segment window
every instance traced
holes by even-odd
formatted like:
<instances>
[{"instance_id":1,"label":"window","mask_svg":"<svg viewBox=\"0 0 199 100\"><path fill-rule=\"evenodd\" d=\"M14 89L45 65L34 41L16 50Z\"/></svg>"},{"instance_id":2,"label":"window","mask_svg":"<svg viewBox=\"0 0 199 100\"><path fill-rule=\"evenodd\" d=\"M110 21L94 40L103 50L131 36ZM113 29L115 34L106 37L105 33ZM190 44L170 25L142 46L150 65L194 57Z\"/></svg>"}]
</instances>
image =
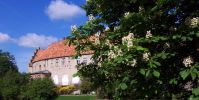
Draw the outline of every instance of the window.
<instances>
[{"instance_id":1,"label":"window","mask_svg":"<svg viewBox=\"0 0 199 100\"><path fill-rule=\"evenodd\" d=\"M80 57L78 57L77 60L77 64L78 64L82 63L80 61Z\"/></svg>"},{"instance_id":2,"label":"window","mask_svg":"<svg viewBox=\"0 0 199 100\"><path fill-rule=\"evenodd\" d=\"M62 58L62 64L64 67L65 62L65 58Z\"/></svg>"},{"instance_id":3,"label":"window","mask_svg":"<svg viewBox=\"0 0 199 100\"><path fill-rule=\"evenodd\" d=\"M53 65L53 60L51 60L51 65Z\"/></svg>"},{"instance_id":4,"label":"window","mask_svg":"<svg viewBox=\"0 0 199 100\"><path fill-rule=\"evenodd\" d=\"M70 65L70 58L68 58L68 65Z\"/></svg>"},{"instance_id":5,"label":"window","mask_svg":"<svg viewBox=\"0 0 199 100\"><path fill-rule=\"evenodd\" d=\"M69 83L68 74L67 76L66 74L62 76L62 85L69 85Z\"/></svg>"},{"instance_id":6,"label":"window","mask_svg":"<svg viewBox=\"0 0 199 100\"><path fill-rule=\"evenodd\" d=\"M68 68L71 69L71 65L67 65Z\"/></svg>"},{"instance_id":7,"label":"window","mask_svg":"<svg viewBox=\"0 0 199 100\"><path fill-rule=\"evenodd\" d=\"M58 67L58 59L56 59L56 67Z\"/></svg>"},{"instance_id":8,"label":"window","mask_svg":"<svg viewBox=\"0 0 199 100\"><path fill-rule=\"evenodd\" d=\"M48 66L48 60L46 60L46 66Z\"/></svg>"},{"instance_id":9,"label":"window","mask_svg":"<svg viewBox=\"0 0 199 100\"><path fill-rule=\"evenodd\" d=\"M58 75L54 75L53 80L56 85L58 85L59 84Z\"/></svg>"},{"instance_id":10,"label":"window","mask_svg":"<svg viewBox=\"0 0 199 100\"><path fill-rule=\"evenodd\" d=\"M71 57L68 57L67 66L70 70L71 67Z\"/></svg>"},{"instance_id":11,"label":"window","mask_svg":"<svg viewBox=\"0 0 199 100\"><path fill-rule=\"evenodd\" d=\"M44 63L44 70L46 70L46 65Z\"/></svg>"},{"instance_id":12,"label":"window","mask_svg":"<svg viewBox=\"0 0 199 100\"><path fill-rule=\"evenodd\" d=\"M86 64L87 64L87 58L83 58L83 63Z\"/></svg>"},{"instance_id":13,"label":"window","mask_svg":"<svg viewBox=\"0 0 199 100\"><path fill-rule=\"evenodd\" d=\"M39 65L39 71L41 71L41 65Z\"/></svg>"}]
</instances>

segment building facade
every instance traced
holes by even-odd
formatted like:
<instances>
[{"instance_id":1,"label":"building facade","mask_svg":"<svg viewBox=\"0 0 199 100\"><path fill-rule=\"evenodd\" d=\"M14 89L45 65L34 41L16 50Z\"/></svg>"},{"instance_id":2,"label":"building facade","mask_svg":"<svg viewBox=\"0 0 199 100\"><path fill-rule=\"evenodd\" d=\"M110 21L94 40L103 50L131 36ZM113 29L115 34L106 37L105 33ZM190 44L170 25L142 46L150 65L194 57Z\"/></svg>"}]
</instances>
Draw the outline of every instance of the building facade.
<instances>
[{"instance_id":1,"label":"building facade","mask_svg":"<svg viewBox=\"0 0 199 100\"><path fill-rule=\"evenodd\" d=\"M58 85L62 85L79 84L80 82L80 81L79 77L73 77L73 73L74 75L77 71L77 69L76 65L82 63L90 63L92 62L91 57L93 52L91 51L83 52L81 57L79 57L76 59L72 57L75 55L75 46L69 46L64 43L64 40L62 40L49 45L47 49L36 49L29 65L28 70L32 78L41 78L45 76L47 76L51 77L55 84Z\"/></svg>"}]
</instances>

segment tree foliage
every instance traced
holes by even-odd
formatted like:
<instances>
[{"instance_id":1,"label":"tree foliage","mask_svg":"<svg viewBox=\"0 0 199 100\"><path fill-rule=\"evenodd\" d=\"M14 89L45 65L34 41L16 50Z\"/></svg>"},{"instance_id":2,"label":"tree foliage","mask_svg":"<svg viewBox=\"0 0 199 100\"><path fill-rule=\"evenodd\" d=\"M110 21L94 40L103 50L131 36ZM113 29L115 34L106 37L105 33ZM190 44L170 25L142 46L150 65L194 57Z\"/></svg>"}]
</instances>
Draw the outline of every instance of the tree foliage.
<instances>
[{"instance_id":1,"label":"tree foliage","mask_svg":"<svg viewBox=\"0 0 199 100\"><path fill-rule=\"evenodd\" d=\"M96 88L101 88L105 89L110 98L119 99L138 99L147 98L151 99L186 98L194 98L199 96L197 81L198 81L199 67L199 22L199 4L198 0L88 0L86 4L83 7L89 17L89 21L86 24L72 30L72 36L68 37L71 41L70 42L76 45L77 56L81 56L81 52L89 50L94 51L93 58L94 62L90 64L82 66L78 73L83 76L90 78ZM96 37L94 42L89 38L93 36Z\"/></svg>"},{"instance_id":2,"label":"tree foliage","mask_svg":"<svg viewBox=\"0 0 199 100\"><path fill-rule=\"evenodd\" d=\"M6 75L4 74L10 70L17 71L18 70L16 65L14 57L11 55L9 55L11 54L7 52L3 52L1 49L0 52L0 78L4 75Z\"/></svg>"},{"instance_id":3,"label":"tree foliage","mask_svg":"<svg viewBox=\"0 0 199 100\"><path fill-rule=\"evenodd\" d=\"M21 99L21 93L23 90L26 84L28 83L29 79L28 75L19 73L20 72L13 71L11 70L7 72L6 73L2 79L0 79L0 95L2 96L2 100L17 100Z\"/></svg>"},{"instance_id":4,"label":"tree foliage","mask_svg":"<svg viewBox=\"0 0 199 100\"><path fill-rule=\"evenodd\" d=\"M7 52L2 52L0 49L0 100L47 100L54 99L55 96L56 98L56 94L54 89L55 87L53 82L49 79L44 79L30 80L30 76L27 74L18 72L14 57Z\"/></svg>"},{"instance_id":5,"label":"tree foliage","mask_svg":"<svg viewBox=\"0 0 199 100\"><path fill-rule=\"evenodd\" d=\"M92 86L93 86L91 81L90 83L90 78L84 78L86 77L82 78L81 79L80 89L82 94L88 94L92 92L93 90Z\"/></svg>"}]
</instances>

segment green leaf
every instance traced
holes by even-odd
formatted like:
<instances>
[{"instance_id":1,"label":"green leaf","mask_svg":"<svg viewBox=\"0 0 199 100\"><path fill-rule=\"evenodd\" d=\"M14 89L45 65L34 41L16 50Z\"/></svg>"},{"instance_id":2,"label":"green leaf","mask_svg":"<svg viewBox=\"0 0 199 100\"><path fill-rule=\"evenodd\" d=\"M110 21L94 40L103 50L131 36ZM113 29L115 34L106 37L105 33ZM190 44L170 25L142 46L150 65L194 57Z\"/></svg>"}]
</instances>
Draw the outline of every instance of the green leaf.
<instances>
[{"instance_id":1,"label":"green leaf","mask_svg":"<svg viewBox=\"0 0 199 100\"><path fill-rule=\"evenodd\" d=\"M169 82L169 84L175 84L176 85L177 84L177 80L174 78L175 79L171 79Z\"/></svg>"},{"instance_id":2,"label":"green leaf","mask_svg":"<svg viewBox=\"0 0 199 100\"><path fill-rule=\"evenodd\" d=\"M138 51L146 51L147 49L141 46L134 46L132 47Z\"/></svg>"},{"instance_id":3,"label":"green leaf","mask_svg":"<svg viewBox=\"0 0 199 100\"><path fill-rule=\"evenodd\" d=\"M76 73L71 76L75 77L80 76L80 73Z\"/></svg>"},{"instance_id":4,"label":"green leaf","mask_svg":"<svg viewBox=\"0 0 199 100\"><path fill-rule=\"evenodd\" d=\"M160 80L157 81L158 84L162 84L163 82Z\"/></svg>"},{"instance_id":5,"label":"green leaf","mask_svg":"<svg viewBox=\"0 0 199 100\"><path fill-rule=\"evenodd\" d=\"M160 74L158 71L154 70L153 73L154 76L158 78L159 78Z\"/></svg>"},{"instance_id":6,"label":"green leaf","mask_svg":"<svg viewBox=\"0 0 199 100\"><path fill-rule=\"evenodd\" d=\"M158 66L162 65L158 62L154 61L153 63Z\"/></svg>"},{"instance_id":7,"label":"green leaf","mask_svg":"<svg viewBox=\"0 0 199 100\"><path fill-rule=\"evenodd\" d=\"M128 81L129 80L129 76L128 78L127 76L123 78L123 81Z\"/></svg>"},{"instance_id":8,"label":"green leaf","mask_svg":"<svg viewBox=\"0 0 199 100\"><path fill-rule=\"evenodd\" d=\"M132 85L133 84L138 82L136 80L132 80L130 84Z\"/></svg>"},{"instance_id":9,"label":"green leaf","mask_svg":"<svg viewBox=\"0 0 199 100\"><path fill-rule=\"evenodd\" d=\"M196 35L196 37L199 37L199 32L197 32Z\"/></svg>"},{"instance_id":10,"label":"green leaf","mask_svg":"<svg viewBox=\"0 0 199 100\"><path fill-rule=\"evenodd\" d=\"M180 75L183 79L184 80L187 78L190 73L188 70L184 70L180 72Z\"/></svg>"},{"instance_id":11,"label":"green leaf","mask_svg":"<svg viewBox=\"0 0 199 100\"><path fill-rule=\"evenodd\" d=\"M140 69L140 73L143 75L145 75L145 70L144 69Z\"/></svg>"},{"instance_id":12,"label":"green leaf","mask_svg":"<svg viewBox=\"0 0 199 100\"><path fill-rule=\"evenodd\" d=\"M199 88L194 88L192 91L193 94L197 96L199 95Z\"/></svg>"},{"instance_id":13,"label":"green leaf","mask_svg":"<svg viewBox=\"0 0 199 100\"><path fill-rule=\"evenodd\" d=\"M130 0L130 3L136 3L138 1L136 0Z\"/></svg>"},{"instance_id":14,"label":"green leaf","mask_svg":"<svg viewBox=\"0 0 199 100\"><path fill-rule=\"evenodd\" d=\"M122 90L128 89L127 88L127 87L126 83L121 83L120 86Z\"/></svg>"},{"instance_id":15,"label":"green leaf","mask_svg":"<svg viewBox=\"0 0 199 100\"><path fill-rule=\"evenodd\" d=\"M197 73L191 73L192 80L195 80L197 75L195 74Z\"/></svg>"},{"instance_id":16,"label":"green leaf","mask_svg":"<svg viewBox=\"0 0 199 100\"><path fill-rule=\"evenodd\" d=\"M191 37L187 37L188 40L191 41L194 39Z\"/></svg>"},{"instance_id":17,"label":"green leaf","mask_svg":"<svg viewBox=\"0 0 199 100\"><path fill-rule=\"evenodd\" d=\"M184 36L183 36L180 38L184 41L186 41L186 37Z\"/></svg>"},{"instance_id":18,"label":"green leaf","mask_svg":"<svg viewBox=\"0 0 199 100\"><path fill-rule=\"evenodd\" d=\"M146 77L148 77L150 73L150 71L149 69L146 73Z\"/></svg>"}]
</instances>

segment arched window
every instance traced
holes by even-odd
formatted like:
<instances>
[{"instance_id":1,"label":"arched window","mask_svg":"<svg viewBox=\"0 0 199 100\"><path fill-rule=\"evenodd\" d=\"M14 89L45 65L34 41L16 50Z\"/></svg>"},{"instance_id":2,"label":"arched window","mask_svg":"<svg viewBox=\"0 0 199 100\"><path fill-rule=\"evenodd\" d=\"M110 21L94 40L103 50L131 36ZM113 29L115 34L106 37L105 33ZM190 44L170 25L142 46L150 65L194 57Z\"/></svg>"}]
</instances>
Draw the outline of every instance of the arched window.
<instances>
[{"instance_id":1,"label":"arched window","mask_svg":"<svg viewBox=\"0 0 199 100\"><path fill-rule=\"evenodd\" d=\"M72 78L72 83L75 84L79 84L80 82L80 78L79 77L76 77Z\"/></svg>"},{"instance_id":2,"label":"arched window","mask_svg":"<svg viewBox=\"0 0 199 100\"><path fill-rule=\"evenodd\" d=\"M69 85L69 83L68 74L67 76L66 74L62 76L62 85Z\"/></svg>"},{"instance_id":3,"label":"arched window","mask_svg":"<svg viewBox=\"0 0 199 100\"><path fill-rule=\"evenodd\" d=\"M58 75L54 75L53 78L54 84L58 85L59 84Z\"/></svg>"}]
</instances>

